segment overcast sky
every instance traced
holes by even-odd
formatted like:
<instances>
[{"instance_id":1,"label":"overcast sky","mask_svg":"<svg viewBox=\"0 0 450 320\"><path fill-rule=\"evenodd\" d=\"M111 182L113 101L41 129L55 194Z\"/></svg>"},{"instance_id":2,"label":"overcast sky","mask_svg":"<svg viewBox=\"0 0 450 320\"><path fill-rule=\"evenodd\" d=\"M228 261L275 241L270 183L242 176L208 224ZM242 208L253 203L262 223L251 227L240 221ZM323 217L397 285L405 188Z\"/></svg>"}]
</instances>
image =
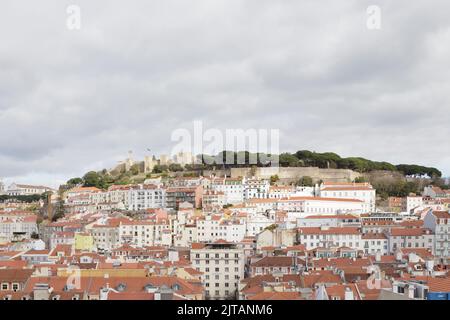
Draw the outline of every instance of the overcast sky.
<instances>
[{"instance_id":1,"label":"overcast sky","mask_svg":"<svg viewBox=\"0 0 450 320\"><path fill-rule=\"evenodd\" d=\"M205 128L280 129L280 149L293 152L300 149L335 152L343 156L361 156L375 160L435 166L450 175L450 2L446 0L393 1L335 0L326 1L202 0L121 1L63 0L45 1L3 0L0 9L0 176L8 183L13 181L56 185L91 169L98 170L111 167L133 150L137 158L144 156L148 147L155 153L169 153L172 147L171 134L177 128L192 128L193 120L202 120ZM81 8L81 30L69 30L66 25L68 15L66 9L73 3ZM381 10L381 30L367 29L368 5L378 5Z\"/></svg>"}]
</instances>

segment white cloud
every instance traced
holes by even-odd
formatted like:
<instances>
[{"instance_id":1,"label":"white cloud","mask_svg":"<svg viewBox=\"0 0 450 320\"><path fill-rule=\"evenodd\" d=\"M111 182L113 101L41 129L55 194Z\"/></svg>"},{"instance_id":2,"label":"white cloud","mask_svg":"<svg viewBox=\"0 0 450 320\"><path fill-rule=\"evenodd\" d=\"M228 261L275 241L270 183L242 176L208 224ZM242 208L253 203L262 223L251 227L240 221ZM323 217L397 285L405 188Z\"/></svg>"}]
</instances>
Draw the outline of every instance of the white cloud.
<instances>
[{"instance_id":1,"label":"white cloud","mask_svg":"<svg viewBox=\"0 0 450 320\"><path fill-rule=\"evenodd\" d=\"M204 120L206 127L229 128L279 128L281 132L281 147L286 150L309 149L341 153L345 156L359 156L396 163L416 163L439 168L450 174L449 111L450 77L448 55L450 48L450 22L447 17L450 7L449 1L377 1L382 11L382 30L371 31L366 28L366 7L374 3L367 1L206 1L135 1L126 4L121 1L73 1L81 7L82 29L70 32L66 27L66 11L69 1L44 1L34 4L21 0L3 1L0 27L0 176L21 180L38 180L50 184L93 169L111 166L130 149L141 156L148 147L157 152L167 152L171 149L170 132L181 127L191 127L194 119Z\"/></svg>"}]
</instances>

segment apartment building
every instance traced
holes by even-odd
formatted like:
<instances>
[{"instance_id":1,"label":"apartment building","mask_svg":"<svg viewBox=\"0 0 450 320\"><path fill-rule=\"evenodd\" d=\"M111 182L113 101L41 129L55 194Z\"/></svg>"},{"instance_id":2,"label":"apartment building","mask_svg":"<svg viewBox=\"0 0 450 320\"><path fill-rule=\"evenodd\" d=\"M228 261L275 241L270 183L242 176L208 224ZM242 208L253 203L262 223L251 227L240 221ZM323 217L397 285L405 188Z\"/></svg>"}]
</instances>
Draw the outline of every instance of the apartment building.
<instances>
[{"instance_id":1,"label":"apartment building","mask_svg":"<svg viewBox=\"0 0 450 320\"><path fill-rule=\"evenodd\" d=\"M37 216L33 215L28 216L26 215L20 215L8 214L8 219L0 219L0 242L18 241L25 239L30 239L31 235L38 232L37 221Z\"/></svg>"},{"instance_id":2,"label":"apartment building","mask_svg":"<svg viewBox=\"0 0 450 320\"><path fill-rule=\"evenodd\" d=\"M405 200L406 202L402 207L402 211L409 213L414 209L422 207L424 202L422 196L407 196Z\"/></svg>"},{"instance_id":3,"label":"apartment building","mask_svg":"<svg viewBox=\"0 0 450 320\"><path fill-rule=\"evenodd\" d=\"M315 248L322 247L326 248L331 247L349 247L355 249L362 249L363 245L362 236L359 229L354 227L332 227L322 226L320 227L308 227L298 228L298 240L301 244L305 245L308 250Z\"/></svg>"},{"instance_id":4,"label":"apartment building","mask_svg":"<svg viewBox=\"0 0 450 320\"><path fill-rule=\"evenodd\" d=\"M238 204L244 202L244 195L245 187L242 179L234 178L216 178L211 181L210 186L211 190L222 192L225 194L226 202L228 204Z\"/></svg>"},{"instance_id":5,"label":"apartment building","mask_svg":"<svg viewBox=\"0 0 450 320\"><path fill-rule=\"evenodd\" d=\"M322 226L337 227L346 227L344 226L353 227L361 227L361 219L357 215L343 214L338 214L336 215L313 215L305 217L299 218L296 220L297 224L297 227L318 227Z\"/></svg>"},{"instance_id":6,"label":"apartment building","mask_svg":"<svg viewBox=\"0 0 450 320\"><path fill-rule=\"evenodd\" d=\"M352 199L358 199L366 204L365 209L369 212L374 212L376 204L376 190L368 183L334 183L326 182L321 184L319 191L319 196L325 198Z\"/></svg>"},{"instance_id":7,"label":"apartment building","mask_svg":"<svg viewBox=\"0 0 450 320\"><path fill-rule=\"evenodd\" d=\"M155 185L144 184L140 184L132 187L128 190L126 205L129 210L141 210L157 208L163 208L167 206L167 195L166 190Z\"/></svg>"},{"instance_id":8,"label":"apartment building","mask_svg":"<svg viewBox=\"0 0 450 320\"><path fill-rule=\"evenodd\" d=\"M120 243L119 239L119 225L114 224L110 223L111 224L99 225L98 224L91 226L90 233L93 238L94 246L100 251L106 250L107 251L111 250L116 247Z\"/></svg>"},{"instance_id":9,"label":"apartment building","mask_svg":"<svg viewBox=\"0 0 450 320\"><path fill-rule=\"evenodd\" d=\"M235 244L228 243L224 241L217 241L219 242L206 244L198 243L193 243L190 253L190 259L193 267L198 271L203 272L202 281L205 288L205 297L208 299L217 299L236 298L238 295L238 287L240 280L244 278L244 267L245 263L244 254L244 250Z\"/></svg>"},{"instance_id":10,"label":"apartment building","mask_svg":"<svg viewBox=\"0 0 450 320\"><path fill-rule=\"evenodd\" d=\"M6 192L6 194L11 196L32 195L38 195L44 193L48 191L54 191L52 188L44 186L29 185L12 183L8 188Z\"/></svg>"},{"instance_id":11,"label":"apartment building","mask_svg":"<svg viewBox=\"0 0 450 320\"><path fill-rule=\"evenodd\" d=\"M418 248L429 249L432 253L434 250L434 235L431 229L424 228L392 228L388 234L389 252L394 253L397 249L406 248Z\"/></svg>"},{"instance_id":12,"label":"apartment building","mask_svg":"<svg viewBox=\"0 0 450 320\"><path fill-rule=\"evenodd\" d=\"M239 242L243 240L246 234L246 224L242 221L238 219L229 220L223 219L221 215L208 215L201 219L197 220L197 232L198 241L203 242L212 242L220 240L224 240L228 242Z\"/></svg>"},{"instance_id":13,"label":"apartment building","mask_svg":"<svg viewBox=\"0 0 450 320\"><path fill-rule=\"evenodd\" d=\"M365 254L376 255L376 254L387 255L389 252L389 243L388 239L386 235L382 233L367 233L369 234L364 234L361 236L363 245L363 249Z\"/></svg>"},{"instance_id":14,"label":"apartment building","mask_svg":"<svg viewBox=\"0 0 450 320\"><path fill-rule=\"evenodd\" d=\"M226 198L224 193L219 191L207 190L203 193L202 205L204 208L213 207L217 207L222 208L226 203Z\"/></svg>"},{"instance_id":15,"label":"apartment building","mask_svg":"<svg viewBox=\"0 0 450 320\"><path fill-rule=\"evenodd\" d=\"M202 204L203 187L200 184L199 186L189 187L170 187L166 189L166 208L178 209L180 203L187 202L191 204L196 208L201 208Z\"/></svg>"},{"instance_id":16,"label":"apartment building","mask_svg":"<svg viewBox=\"0 0 450 320\"><path fill-rule=\"evenodd\" d=\"M431 229L435 236L434 247L434 252L435 256L443 262L448 263L450 256L450 213L447 211L431 211L427 213L424 219L424 227Z\"/></svg>"},{"instance_id":17,"label":"apartment building","mask_svg":"<svg viewBox=\"0 0 450 320\"><path fill-rule=\"evenodd\" d=\"M297 217L299 218L303 216L320 214L329 215L346 213L361 214L370 210L370 206L362 200L356 199L335 198L313 197L291 197L289 198L279 199L277 203L277 209L289 212L294 212L298 213Z\"/></svg>"},{"instance_id":18,"label":"apartment building","mask_svg":"<svg viewBox=\"0 0 450 320\"><path fill-rule=\"evenodd\" d=\"M425 197L436 198L446 198L450 195L446 191L438 187L430 185L425 187L423 193L421 194Z\"/></svg>"},{"instance_id":19,"label":"apartment building","mask_svg":"<svg viewBox=\"0 0 450 320\"><path fill-rule=\"evenodd\" d=\"M160 245L171 245L172 241L171 230L171 226L167 220L132 220L128 221L121 221L119 224L119 244L132 244L138 247Z\"/></svg>"},{"instance_id":20,"label":"apartment building","mask_svg":"<svg viewBox=\"0 0 450 320\"><path fill-rule=\"evenodd\" d=\"M257 198L261 199L268 198L268 194L270 186L270 184L269 180L263 179L244 179L243 184L244 182L244 200L253 199L253 198Z\"/></svg>"},{"instance_id":21,"label":"apartment building","mask_svg":"<svg viewBox=\"0 0 450 320\"><path fill-rule=\"evenodd\" d=\"M274 221L270 219L270 218L263 214L253 213L249 213L251 214L242 214L240 215L245 215L246 231L246 236L249 237L253 237L260 233L261 232L267 227L275 223L274 222Z\"/></svg>"}]
</instances>

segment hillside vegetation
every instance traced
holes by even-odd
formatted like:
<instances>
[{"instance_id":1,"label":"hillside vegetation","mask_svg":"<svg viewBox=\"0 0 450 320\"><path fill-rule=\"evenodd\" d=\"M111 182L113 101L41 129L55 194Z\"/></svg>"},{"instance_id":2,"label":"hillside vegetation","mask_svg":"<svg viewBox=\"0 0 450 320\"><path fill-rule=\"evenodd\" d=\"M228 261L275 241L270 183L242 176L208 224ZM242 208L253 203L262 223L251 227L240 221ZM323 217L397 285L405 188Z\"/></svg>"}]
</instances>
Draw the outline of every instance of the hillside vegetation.
<instances>
[{"instance_id":1,"label":"hillside vegetation","mask_svg":"<svg viewBox=\"0 0 450 320\"><path fill-rule=\"evenodd\" d=\"M357 181L369 181L376 187L382 197L393 196L402 196L412 193L419 193L425 183L433 183L444 188L448 187L441 178L442 174L437 168L422 166L414 164L402 164L396 165L383 161L374 161L360 157L351 157L343 158L332 152L319 153L306 150L301 150L294 153L283 153L279 155L279 166L284 167L311 167L345 169L350 169L361 173L365 176ZM64 188L69 188L76 185L91 186L106 189L113 184L119 184L142 183L146 178L159 177L166 177L175 175L188 176L200 176L203 170L208 170L213 168L254 167L262 167L271 165L269 155L261 153L253 154L245 151L239 152L223 151L214 156L206 155L197 156L199 163L190 165L182 166L178 164L164 165L156 165L151 173L143 173L143 166L139 163L135 164L127 171L109 171L105 169L101 171L90 171L83 176L68 180ZM233 164L226 163L231 159ZM256 159L256 164L252 161Z\"/></svg>"}]
</instances>

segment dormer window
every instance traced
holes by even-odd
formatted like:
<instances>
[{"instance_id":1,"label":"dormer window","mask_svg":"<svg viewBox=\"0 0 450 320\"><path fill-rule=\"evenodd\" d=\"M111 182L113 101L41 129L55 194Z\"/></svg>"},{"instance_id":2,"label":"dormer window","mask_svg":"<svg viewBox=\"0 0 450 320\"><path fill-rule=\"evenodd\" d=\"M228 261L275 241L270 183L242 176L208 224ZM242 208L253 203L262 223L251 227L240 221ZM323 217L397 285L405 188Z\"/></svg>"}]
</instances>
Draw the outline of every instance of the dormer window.
<instances>
[{"instance_id":1,"label":"dormer window","mask_svg":"<svg viewBox=\"0 0 450 320\"><path fill-rule=\"evenodd\" d=\"M122 292L126 289L126 285L122 283L119 283L116 289L117 291Z\"/></svg>"},{"instance_id":2,"label":"dormer window","mask_svg":"<svg viewBox=\"0 0 450 320\"><path fill-rule=\"evenodd\" d=\"M177 291L181 289L181 288L179 284L174 284L172 287L173 290Z\"/></svg>"}]
</instances>

